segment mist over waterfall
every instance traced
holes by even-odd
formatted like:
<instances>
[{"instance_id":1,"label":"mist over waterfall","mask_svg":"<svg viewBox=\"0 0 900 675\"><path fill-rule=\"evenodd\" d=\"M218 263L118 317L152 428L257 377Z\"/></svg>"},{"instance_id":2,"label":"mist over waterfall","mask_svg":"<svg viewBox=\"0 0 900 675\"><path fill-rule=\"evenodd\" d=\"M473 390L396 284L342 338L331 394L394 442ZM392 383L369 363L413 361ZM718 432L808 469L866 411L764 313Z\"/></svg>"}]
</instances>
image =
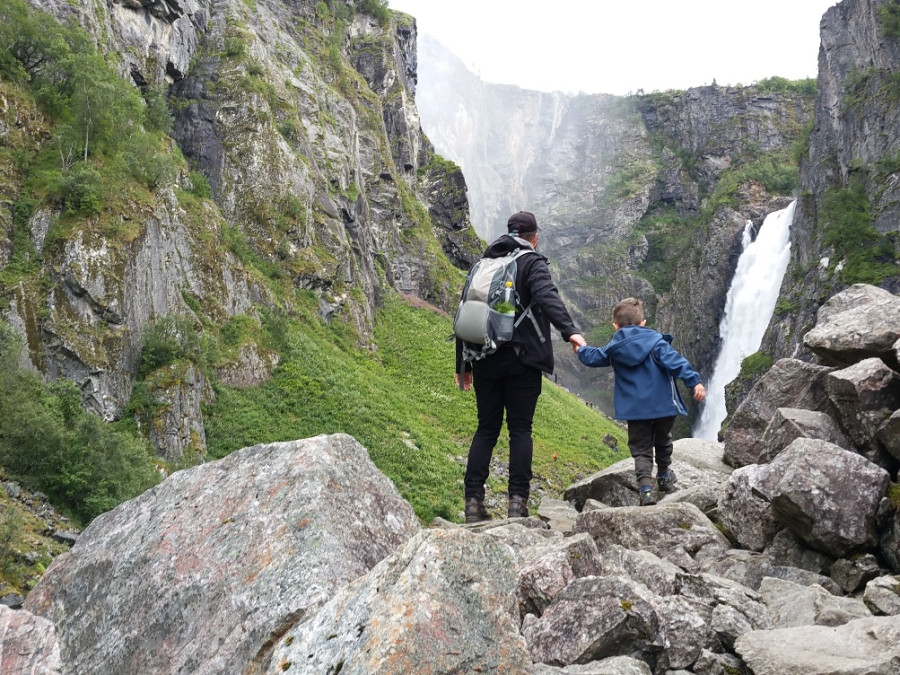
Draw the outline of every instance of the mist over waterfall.
<instances>
[{"instance_id":1,"label":"mist over waterfall","mask_svg":"<svg viewBox=\"0 0 900 675\"><path fill-rule=\"evenodd\" d=\"M781 284L790 256L790 229L796 202L792 202L787 208L770 214L765 219L755 240L753 224L748 221L743 234L742 250L726 300L725 312L719 328L721 347L707 386L708 395L699 420L694 431L694 437L715 440L727 413L724 388L739 374L743 359L758 350L777 301Z\"/></svg>"}]
</instances>

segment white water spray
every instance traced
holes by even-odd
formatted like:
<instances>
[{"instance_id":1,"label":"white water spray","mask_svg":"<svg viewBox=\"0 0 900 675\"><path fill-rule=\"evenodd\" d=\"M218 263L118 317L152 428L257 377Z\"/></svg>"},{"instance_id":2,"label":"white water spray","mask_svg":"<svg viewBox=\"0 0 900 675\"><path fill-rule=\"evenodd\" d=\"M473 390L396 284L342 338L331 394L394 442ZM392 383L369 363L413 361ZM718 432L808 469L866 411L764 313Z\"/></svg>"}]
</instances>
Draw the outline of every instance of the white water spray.
<instances>
[{"instance_id":1,"label":"white water spray","mask_svg":"<svg viewBox=\"0 0 900 675\"><path fill-rule=\"evenodd\" d=\"M790 256L789 234L796 202L792 202L788 208L767 215L756 239L752 240L752 225L749 220L744 231L741 254L726 301L725 312L719 328L721 340L720 351L707 387L707 398L694 432L694 437L715 440L721 425L727 415L724 387L738 376L743 359L758 350L777 301L781 284Z\"/></svg>"}]
</instances>

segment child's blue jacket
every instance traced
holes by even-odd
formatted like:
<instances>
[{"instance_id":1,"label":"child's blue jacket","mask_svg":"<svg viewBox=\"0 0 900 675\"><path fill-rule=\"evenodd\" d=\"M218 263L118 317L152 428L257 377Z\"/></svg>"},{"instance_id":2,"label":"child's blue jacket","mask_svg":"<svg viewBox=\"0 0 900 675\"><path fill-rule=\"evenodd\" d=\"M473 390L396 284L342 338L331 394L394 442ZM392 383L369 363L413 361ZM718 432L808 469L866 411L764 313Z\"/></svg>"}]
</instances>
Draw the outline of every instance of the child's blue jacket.
<instances>
[{"instance_id":1,"label":"child's blue jacket","mask_svg":"<svg viewBox=\"0 0 900 675\"><path fill-rule=\"evenodd\" d=\"M700 375L693 369L688 361L670 345L673 336L640 326L625 326L618 330L606 346L601 348L586 346L578 349L578 357L585 365L595 367L613 366L615 375L614 398L615 418L623 420L637 420L654 419L687 414L675 382L676 378L682 380L687 387L691 389L702 381Z\"/></svg>"}]
</instances>

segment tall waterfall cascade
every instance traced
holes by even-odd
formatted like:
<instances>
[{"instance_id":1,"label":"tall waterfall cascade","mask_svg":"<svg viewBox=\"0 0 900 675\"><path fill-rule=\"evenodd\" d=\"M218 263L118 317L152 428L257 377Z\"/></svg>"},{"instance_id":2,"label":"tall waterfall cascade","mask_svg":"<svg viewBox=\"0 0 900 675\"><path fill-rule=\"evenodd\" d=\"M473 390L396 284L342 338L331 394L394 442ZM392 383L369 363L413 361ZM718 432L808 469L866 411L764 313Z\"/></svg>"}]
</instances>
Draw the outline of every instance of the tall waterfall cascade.
<instances>
[{"instance_id":1,"label":"tall waterfall cascade","mask_svg":"<svg viewBox=\"0 0 900 675\"><path fill-rule=\"evenodd\" d=\"M793 218L796 202L792 202L787 208L770 214L765 219L755 240L753 224L748 220L743 233L742 250L726 300L725 312L719 327L720 350L707 385L707 398L699 420L694 429L694 437L716 440L722 423L727 416L725 387L737 377L744 359L758 350L778 299L781 283L790 258L790 228Z\"/></svg>"}]
</instances>

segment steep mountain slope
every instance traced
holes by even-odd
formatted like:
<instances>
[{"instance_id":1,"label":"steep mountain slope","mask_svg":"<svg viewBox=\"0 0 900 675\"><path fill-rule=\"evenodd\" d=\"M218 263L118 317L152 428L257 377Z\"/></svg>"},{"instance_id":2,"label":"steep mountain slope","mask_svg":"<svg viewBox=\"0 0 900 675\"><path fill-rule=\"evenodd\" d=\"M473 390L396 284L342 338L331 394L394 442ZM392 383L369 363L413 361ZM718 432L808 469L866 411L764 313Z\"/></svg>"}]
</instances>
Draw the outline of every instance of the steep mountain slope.
<instances>
[{"instance_id":1,"label":"steep mountain slope","mask_svg":"<svg viewBox=\"0 0 900 675\"><path fill-rule=\"evenodd\" d=\"M278 358L257 341L261 308L302 317L301 300L310 293L319 316L351 324L360 345L369 344L381 291L391 288L446 307L455 299L459 274L453 266L466 267L480 246L468 222L464 182L458 168L438 158L420 129L415 105L415 30L409 17L389 13L380 2L124 2L75 4L49 1L32 3L73 28L62 32L36 63L25 63L22 83L54 80L42 63L68 67L53 50L67 41L66 59L94 63L85 43L93 42L149 102L161 90L174 114L168 143L169 173L134 182L133 125L122 127L120 147L106 149L88 141L99 129L97 109L106 105L100 94L119 85L86 72L86 113L69 122L72 99L58 116L44 114L48 106L14 81L4 81L3 129L18 153L5 155L4 245L6 317L26 337L30 365L49 376L70 378L80 387L85 405L110 420L125 412L139 374L161 406L140 411L159 452L171 460L204 449L201 403L210 399L208 376L190 359L178 365L141 361L148 330L179 342L194 331L216 339L221 326L237 319L250 327L214 365L224 381L249 384L262 380ZM83 170L98 194L81 202L60 186ZM70 126L78 130L61 161L52 159L52 149ZM110 175L123 164L132 166L121 184L111 188ZM41 170L57 176L46 190L37 189ZM18 52L28 53L27 36L11 36ZM10 4L9 27L25 5ZM176 326L169 317L188 317ZM146 160L163 162L161 152Z\"/></svg>"}]
</instances>

